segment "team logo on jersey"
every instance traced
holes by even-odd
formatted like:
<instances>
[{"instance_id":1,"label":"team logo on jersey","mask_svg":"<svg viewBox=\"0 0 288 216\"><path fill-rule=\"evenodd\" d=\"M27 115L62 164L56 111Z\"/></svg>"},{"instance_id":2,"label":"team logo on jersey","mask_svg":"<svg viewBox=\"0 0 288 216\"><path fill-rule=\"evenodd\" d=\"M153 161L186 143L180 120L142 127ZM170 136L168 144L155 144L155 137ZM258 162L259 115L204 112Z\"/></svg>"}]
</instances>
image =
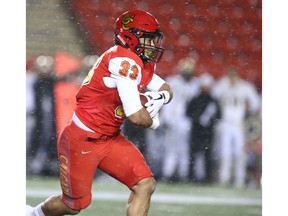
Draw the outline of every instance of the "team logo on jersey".
<instances>
[{"instance_id":1,"label":"team logo on jersey","mask_svg":"<svg viewBox=\"0 0 288 216\"><path fill-rule=\"evenodd\" d=\"M126 25L134 21L134 17L135 15L130 16L132 17L123 17L122 22L122 27L124 30L128 30L130 28Z\"/></svg>"},{"instance_id":2,"label":"team logo on jersey","mask_svg":"<svg viewBox=\"0 0 288 216\"><path fill-rule=\"evenodd\" d=\"M125 116L124 110L122 106L118 106L115 110L115 116L119 118L124 118Z\"/></svg>"}]
</instances>

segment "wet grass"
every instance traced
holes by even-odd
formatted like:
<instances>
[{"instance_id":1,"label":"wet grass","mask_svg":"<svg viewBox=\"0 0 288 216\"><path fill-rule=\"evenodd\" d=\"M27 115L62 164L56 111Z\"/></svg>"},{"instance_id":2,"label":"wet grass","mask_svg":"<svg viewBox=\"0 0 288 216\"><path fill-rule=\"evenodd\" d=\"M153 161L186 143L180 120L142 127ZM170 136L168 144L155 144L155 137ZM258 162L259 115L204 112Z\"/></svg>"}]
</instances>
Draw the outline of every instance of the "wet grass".
<instances>
[{"instance_id":1,"label":"wet grass","mask_svg":"<svg viewBox=\"0 0 288 216\"><path fill-rule=\"evenodd\" d=\"M249 216L257 216L262 215L262 204L238 204L210 202L184 202L186 201L180 202L178 201L174 203L171 201L166 202L162 200L152 199L149 215L154 216L183 216ZM207 197L226 199L250 199L261 201L262 194L260 189L253 188L237 189L226 187L221 187L213 185L199 185L190 183L188 184L159 183L153 196L165 195L170 196L180 196ZM97 199L93 199L90 206L79 214L81 216L106 216L125 215L126 209L126 199L105 200L98 197ZM60 187L57 178L27 177L27 183L26 181L27 190L48 190L60 191ZM124 186L110 179L98 179L94 182L93 187L94 193L100 192L104 192L121 194L129 196L129 190ZM46 199L45 194L42 196L37 196L37 197L30 195L26 197L26 203L34 206Z\"/></svg>"}]
</instances>

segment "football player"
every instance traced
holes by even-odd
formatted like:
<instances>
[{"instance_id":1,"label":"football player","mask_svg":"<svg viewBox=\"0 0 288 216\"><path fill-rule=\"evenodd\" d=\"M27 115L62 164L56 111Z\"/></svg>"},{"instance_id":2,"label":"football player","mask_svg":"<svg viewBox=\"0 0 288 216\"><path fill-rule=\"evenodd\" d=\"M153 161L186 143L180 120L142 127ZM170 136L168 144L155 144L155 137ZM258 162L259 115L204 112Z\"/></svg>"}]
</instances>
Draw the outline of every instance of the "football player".
<instances>
[{"instance_id":1,"label":"football player","mask_svg":"<svg viewBox=\"0 0 288 216\"><path fill-rule=\"evenodd\" d=\"M246 185L247 171L247 154L244 125L245 120L249 115L258 113L260 108L260 101L261 97L258 93L254 84L242 78L237 68L229 68L226 74L219 80L217 82L213 90L214 97L219 100L222 114L222 117L216 129L217 143L216 142L219 158L219 170L218 183L225 186L226 185L231 185L237 188L242 188Z\"/></svg>"},{"instance_id":2,"label":"football player","mask_svg":"<svg viewBox=\"0 0 288 216\"><path fill-rule=\"evenodd\" d=\"M77 104L71 121L64 129L59 138L57 146L60 169L60 179L62 194L50 197L32 209L28 208L33 213L29 215L44 216L59 216L68 214L73 215L88 207L91 202L91 190L95 171L99 169L126 185L131 191L127 207L127 215L143 216L148 214L151 196L156 187L153 175L143 156L133 144L124 137L120 130L121 125L126 118L138 126L155 129L159 126L158 112L164 104L169 103L173 96L171 88L164 80L154 73L156 64L161 58L164 50L162 46L163 34L160 30L158 21L150 13L138 10L132 10L122 14L115 22L115 45L102 54L88 74L76 96ZM145 107L141 104L139 95L144 89L152 98Z\"/></svg>"}]
</instances>

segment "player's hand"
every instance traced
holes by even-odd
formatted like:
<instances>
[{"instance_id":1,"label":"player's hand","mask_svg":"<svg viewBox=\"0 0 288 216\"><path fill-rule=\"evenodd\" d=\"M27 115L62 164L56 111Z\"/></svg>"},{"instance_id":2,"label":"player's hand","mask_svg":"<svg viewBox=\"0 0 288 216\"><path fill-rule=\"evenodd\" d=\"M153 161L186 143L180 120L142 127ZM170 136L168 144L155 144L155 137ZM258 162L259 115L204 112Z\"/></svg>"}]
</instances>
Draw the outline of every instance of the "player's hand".
<instances>
[{"instance_id":1,"label":"player's hand","mask_svg":"<svg viewBox=\"0 0 288 216\"><path fill-rule=\"evenodd\" d=\"M149 92L145 92L144 94L151 97L152 99L148 101L145 105L147 107L146 109L149 113L152 118L157 114L162 107L166 101L166 97L164 91L154 92L153 92L147 91Z\"/></svg>"},{"instance_id":2,"label":"player's hand","mask_svg":"<svg viewBox=\"0 0 288 216\"><path fill-rule=\"evenodd\" d=\"M160 125L159 114L158 113L151 119L153 119L153 123L152 124L149 128L153 129L157 129Z\"/></svg>"}]
</instances>

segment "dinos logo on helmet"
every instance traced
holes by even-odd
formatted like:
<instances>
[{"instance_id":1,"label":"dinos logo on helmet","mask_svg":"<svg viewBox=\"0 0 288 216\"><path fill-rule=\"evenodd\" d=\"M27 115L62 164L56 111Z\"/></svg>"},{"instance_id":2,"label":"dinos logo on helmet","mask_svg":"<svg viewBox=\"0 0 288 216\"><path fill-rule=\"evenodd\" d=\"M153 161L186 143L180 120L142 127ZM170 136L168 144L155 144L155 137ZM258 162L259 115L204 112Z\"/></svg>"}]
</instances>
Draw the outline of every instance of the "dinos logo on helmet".
<instances>
[{"instance_id":1,"label":"dinos logo on helmet","mask_svg":"<svg viewBox=\"0 0 288 216\"><path fill-rule=\"evenodd\" d=\"M130 16L132 17L123 17L122 22L122 27L124 30L128 30L130 28L126 25L134 21L134 17L135 15Z\"/></svg>"}]
</instances>

